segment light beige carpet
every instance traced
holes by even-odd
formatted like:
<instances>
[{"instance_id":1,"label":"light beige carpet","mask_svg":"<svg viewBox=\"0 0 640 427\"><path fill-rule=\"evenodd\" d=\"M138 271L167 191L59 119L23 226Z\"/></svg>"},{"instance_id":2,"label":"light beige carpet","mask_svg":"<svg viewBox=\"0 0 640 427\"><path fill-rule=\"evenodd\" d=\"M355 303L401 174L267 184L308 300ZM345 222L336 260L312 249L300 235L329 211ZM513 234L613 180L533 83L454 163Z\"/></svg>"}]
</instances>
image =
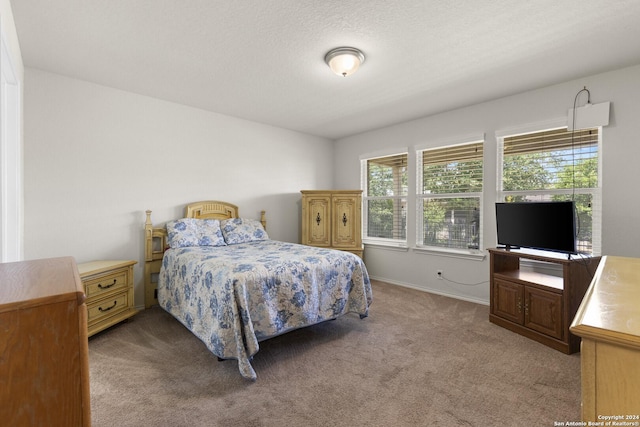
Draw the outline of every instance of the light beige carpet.
<instances>
[{"instance_id":1,"label":"light beige carpet","mask_svg":"<svg viewBox=\"0 0 640 427\"><path fill-rule=\"evenodd\" d=\"M340 319L289 333L261 343L261 349L252 361L259 379L253 382L241 378L235 361L219 362L198 339L159 307L146 310L124 323L91 338L89 344L93 426L511 426L551 426L556 421L575 421L580 419L580 355L564 355L488 322L489 307L378 282L373 282L374 302L368 318L362 320L351 314Z\"/></svg>"}]
</instances>

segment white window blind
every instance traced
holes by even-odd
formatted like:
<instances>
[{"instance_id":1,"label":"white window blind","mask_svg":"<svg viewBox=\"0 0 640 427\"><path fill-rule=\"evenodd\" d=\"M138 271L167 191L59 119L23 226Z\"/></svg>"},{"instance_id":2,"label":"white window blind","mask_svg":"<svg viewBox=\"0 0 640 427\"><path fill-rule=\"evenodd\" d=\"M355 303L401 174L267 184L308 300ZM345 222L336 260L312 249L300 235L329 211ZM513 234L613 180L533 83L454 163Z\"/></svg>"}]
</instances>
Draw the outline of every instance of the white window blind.
<instances>
[{"instance_id":1,"label":"white window blind","mask_svg":"<svg viewBox=\"0 0 640 427\"><path fill-rule=\"evenodd\" d=\"M417 210L417 237L416 241L418 246L473 251L480 249L482 232L481 213L483 178L483 141L454 145L439 148L419 150L417 154L417 175L418 179Z\"/></svg>"},{"instance_id":2,"label":"white window blind","mask_svg":"<svg viewBox=\"0 0 640 427\"><path fill-rule=\"evenodd\" d=\"M407 169L407 152L385 156L365 159L361 159L363 198L363 210L364 240L397 245L406 243Z\"/></svg>"}]
</instances>

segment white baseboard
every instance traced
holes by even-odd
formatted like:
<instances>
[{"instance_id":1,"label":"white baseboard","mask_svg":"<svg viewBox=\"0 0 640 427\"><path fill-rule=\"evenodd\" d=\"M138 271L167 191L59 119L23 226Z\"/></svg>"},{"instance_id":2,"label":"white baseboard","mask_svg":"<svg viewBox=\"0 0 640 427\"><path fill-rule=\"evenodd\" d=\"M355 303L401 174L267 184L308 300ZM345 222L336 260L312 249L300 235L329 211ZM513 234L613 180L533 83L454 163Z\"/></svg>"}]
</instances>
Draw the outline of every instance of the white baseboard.
<instances>
[{"instance_id":1,"label":"white baseboard","mask_svg":"<svg viewBox=\"0 0 640 427\"><path fill-rule=\"evenodd\" d=\"M489 301L481 299L462 296L457 294L453 294L434 289L427 288L423 286L419 286L414 284L400 282L393 280L381 277L374 276L370 276L370 279L379 281L399 286L430 293L452 298L466 301L483 305L489 305Z\"/></svg>"}]
</instances>

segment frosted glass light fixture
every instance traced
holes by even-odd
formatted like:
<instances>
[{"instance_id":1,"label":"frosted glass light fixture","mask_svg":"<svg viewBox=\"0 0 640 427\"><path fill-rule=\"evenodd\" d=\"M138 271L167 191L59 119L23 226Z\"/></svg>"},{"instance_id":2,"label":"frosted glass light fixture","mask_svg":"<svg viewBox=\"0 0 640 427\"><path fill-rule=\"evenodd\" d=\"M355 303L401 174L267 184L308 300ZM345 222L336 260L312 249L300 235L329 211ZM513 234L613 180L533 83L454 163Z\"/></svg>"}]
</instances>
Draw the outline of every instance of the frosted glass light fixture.
<instances>
[{"instance_id":1,"label":"frosted glass light fixture","mask_svg":"<svg viewBox=\"0 0 640 427\"><path fill-rule=\"evenodd\" d=\"M354 73L365 60L364 54L358 49L351 47L340 47L330 50L325 56L325 61L327 64L335 74L345 77Z\"/></svg>"}]
</instances>

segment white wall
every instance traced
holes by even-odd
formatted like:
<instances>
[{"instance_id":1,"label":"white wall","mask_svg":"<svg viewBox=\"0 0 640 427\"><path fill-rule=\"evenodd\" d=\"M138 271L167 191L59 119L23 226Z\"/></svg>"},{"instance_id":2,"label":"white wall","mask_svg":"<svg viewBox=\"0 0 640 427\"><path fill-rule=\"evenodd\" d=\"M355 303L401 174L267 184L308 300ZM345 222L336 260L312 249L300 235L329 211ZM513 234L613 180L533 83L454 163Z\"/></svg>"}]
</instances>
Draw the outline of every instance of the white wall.
<instances>
[{"instance_id":1,"label":"white wall","mask_svg":"<svg viewBox=\"0 0 640 427\"><path fill-rule=\"evenodd\" d=\"M299 242L300 220L299 189L330 188L360 188L359 155L397 147L412 148L477 133L486 134L485 163L484 248L496 245L493 207L496 191L496 131L565 117L577 92L587 85L593 103L612 101L611 124L603 130L603 254L640 257L640 229L636 220L640 207L634 186L640 177L636 163L640 155L636 126L640 111L640 65L590 77L396 125L333 142L323 139L153 99L27 68L25 72L25 259L72 255L80 262L103 258L136 258L136 305L143 305L142 273L144 209L152 209L154 222L159 224L182 215L182 206L191 201L214 198L239 204L243 216L258 217L260 209L266 209L271 237L281 240ZM488 259L477 261L423 253L366 247L365 260L372 277L403 285L488 303ZM440 269L453 281L475 285L463 285L436 279L435 271ZM414 246L414 217L409 224L409 246ZM415 182L415 171L411 171L410 182ZM416 204L410 197L410 210Z\"/></svg>"},{"instance_id":2,"label":"white wall","mask_svg":"<svg viewBox=\"0 0 640 427\"><path fill-rule=\"evenodd\" d=\"M590 90L592 103L611 101L610 125L603 129L602 173L603 197L603 254L640 257L640 225L638 221L640 206L636 186L640 179L640 170L637 165L640 154L640 140L638 129L640 114L640 65L616 71L601 74L416 120L338 140L335 146L335 183L338 188L360 188L359 161L360 155L398 147L409 147L410 165L416 154L412 153L415 146L429 144L436 147L440 141L473 134L485 133L484 218L484 248L496 246L494 204L496 200L496 145L495 132L529 124L565 118L577 92L585 86ZM365 261L371 276L395 283L476 301L489 302L489 271L488 256L481 261L418 253L411 249L403 251L367 246L365 250ZM408 233L409 246L415 246L415 214L409 218ZM435 273L439 269L443 270L445 277L465 285L438 280ZM415 170L409 174L410 194L415 194ZM415 212L415 201L409 196L408 212Z\"/></svg>"},{"instance_id":3,"label":"white wall","mask_svg":"<svg viewBox=\"0 0 640 427\"><path fill-rule=\"evenodd\" d=\"M241 216L259 218L259 210L267 210L268 230L271 238L299 243L300 223L300 189L331 188L333 181L333 142L328 140L120 91L38 70L27 68L25 72L25 111L24 130L25 150L25 259L31 259L71 255L78 263L96 259L135 259L139 264L135 267L136 305L143 306L143 227L146 209L153 210L152 219L156 225L181 217L185 203L212 198L238 204Z\"/></svg>"}]
</instances>

